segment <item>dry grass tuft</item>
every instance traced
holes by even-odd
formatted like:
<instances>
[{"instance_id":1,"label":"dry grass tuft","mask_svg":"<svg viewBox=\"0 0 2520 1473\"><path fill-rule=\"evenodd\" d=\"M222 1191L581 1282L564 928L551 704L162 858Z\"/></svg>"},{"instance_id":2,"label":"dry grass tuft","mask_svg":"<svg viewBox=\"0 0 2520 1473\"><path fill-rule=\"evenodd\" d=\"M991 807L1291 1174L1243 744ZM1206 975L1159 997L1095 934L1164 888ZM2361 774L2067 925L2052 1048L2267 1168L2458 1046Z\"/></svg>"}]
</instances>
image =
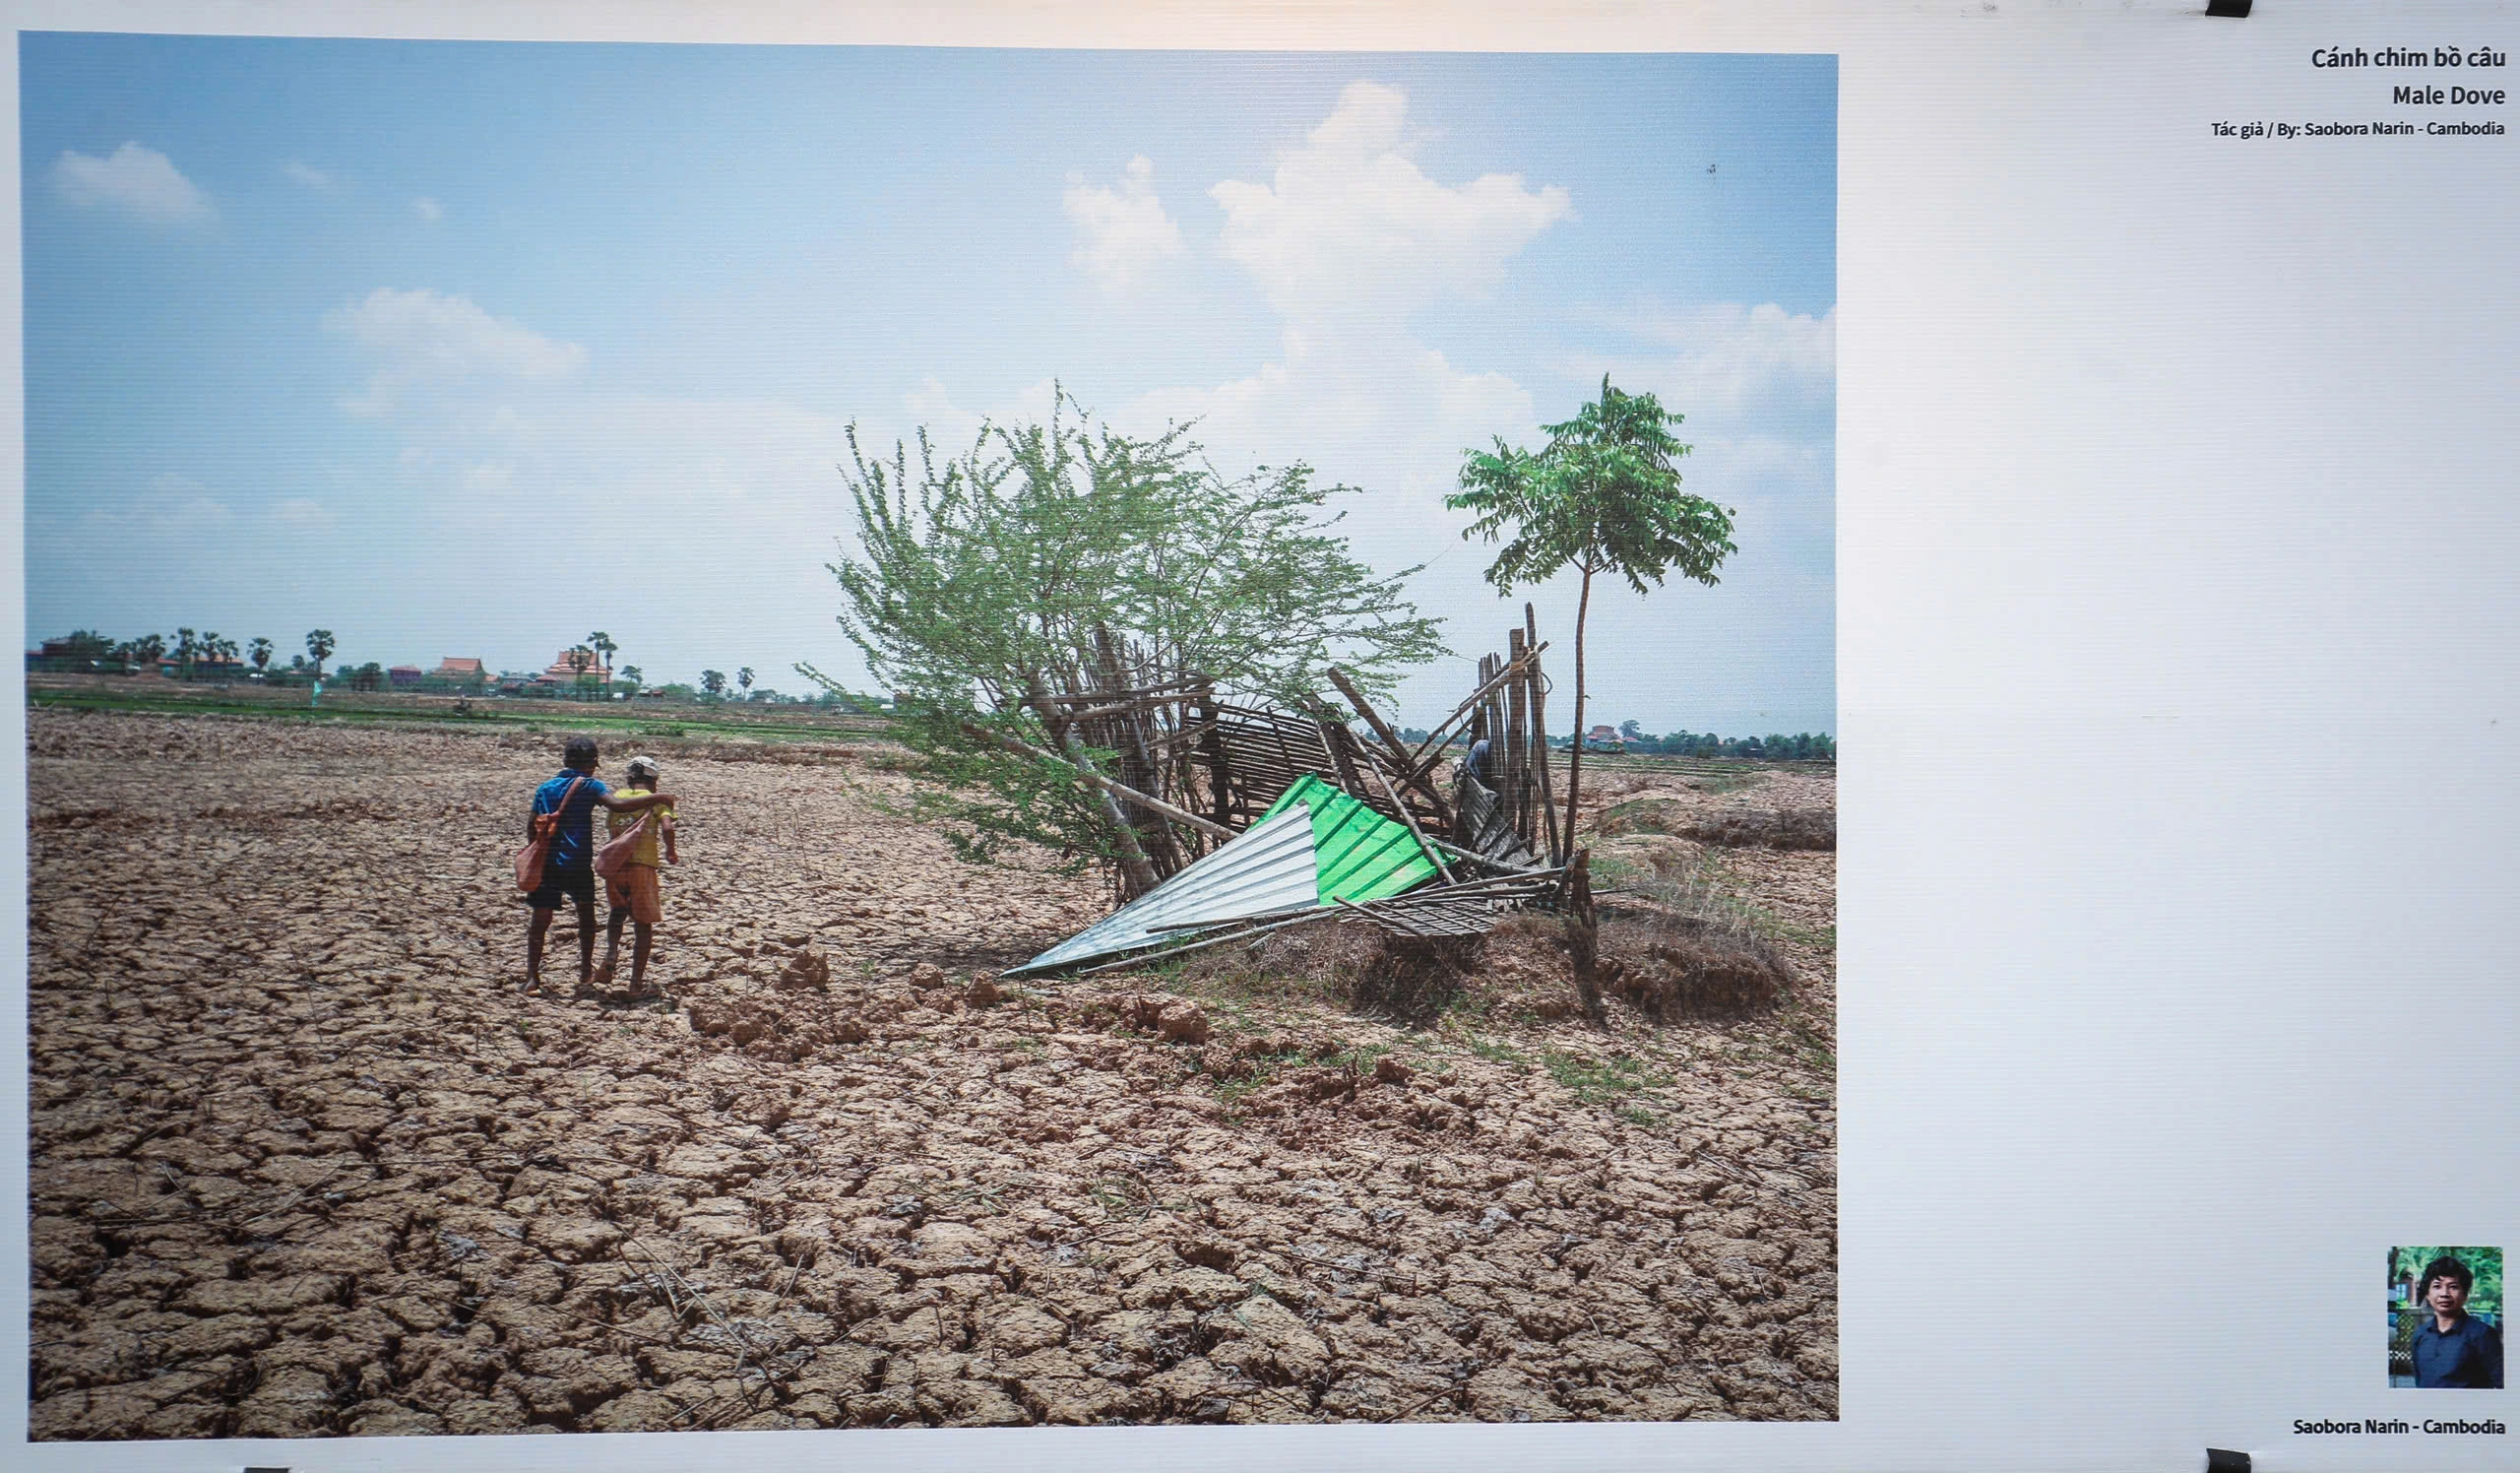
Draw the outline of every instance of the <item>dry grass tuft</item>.
<instances>
[{"instance_id":1,"label":"dry grass tuft","mask_svg":"<svg viewBox=\"0 0 2520 1473\"><path fill-rule=\"evenodd\" d=\"M1618 803L1606 810L1598 820L1597 831L1604 838L1634 834L1663 834L1720 846L1830 852L1836 849L1836 818L1833 809L1803 807L1769 809L1749 808L1696 809L1671 799L1644 798Z\"/></svg>"},{"instance_id":2,"label":"dry grass tuft","mask_svg":"<svg viewBox=\"0 0 2520 1473\"><path fill-rule=\"evenodd\" d=\"M1458 992L1470 974L1480 948L1479 938L1411 940L1394 937L1363 923L1327 921L1272 932L1250 947L1225 946L1185 959L1178 981L1192 985L1206 984L1241 993L1296 996L1315 1001L1329 1001L1417 1026L1431 1020Z\"/></svg>"},{"instance_id":3,"label":"dry grass tuft","mask_svg":"<svg viewBox=\"0 0 2520 1473\"><path fill-rule=\"evenodd\" d=\"M1636 886L1634 894L1607 905L1601 932L1601 957L1615 970L1606 989L1658 1021L1679 1016L1733 1016L1770 1009L1786 999L1795 980L1792 968L1775 946L1755 929L1750 911L1719 890L1703 866L1692 865L1674 874L1657 876Z\"/></svg>"}]
</instances>

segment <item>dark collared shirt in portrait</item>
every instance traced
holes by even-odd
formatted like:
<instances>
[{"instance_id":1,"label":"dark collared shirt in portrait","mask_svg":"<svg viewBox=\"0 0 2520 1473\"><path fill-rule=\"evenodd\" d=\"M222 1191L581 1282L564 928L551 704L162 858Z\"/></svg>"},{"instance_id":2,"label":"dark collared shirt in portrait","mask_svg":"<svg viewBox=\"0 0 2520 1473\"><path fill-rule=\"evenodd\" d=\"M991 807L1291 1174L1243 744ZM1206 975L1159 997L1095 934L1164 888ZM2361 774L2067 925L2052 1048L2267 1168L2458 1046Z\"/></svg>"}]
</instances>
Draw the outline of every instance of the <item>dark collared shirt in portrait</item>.
<instances>
[{"instance_id":1,"label":"dark collared shirt in portrait","mask_svg":"<svg viewBox=\"0 0 2520 1473\"><path fill-rule=\"evenodd\" d=\"M2448 1388L2503 1388L2503 1351L2497 1330L2471 1314L2463 1314L2452 1329L2443 1333L2428 1315L2414 1337L2412 1348L2417 1387Z\"/></svg>"}]
</instances>

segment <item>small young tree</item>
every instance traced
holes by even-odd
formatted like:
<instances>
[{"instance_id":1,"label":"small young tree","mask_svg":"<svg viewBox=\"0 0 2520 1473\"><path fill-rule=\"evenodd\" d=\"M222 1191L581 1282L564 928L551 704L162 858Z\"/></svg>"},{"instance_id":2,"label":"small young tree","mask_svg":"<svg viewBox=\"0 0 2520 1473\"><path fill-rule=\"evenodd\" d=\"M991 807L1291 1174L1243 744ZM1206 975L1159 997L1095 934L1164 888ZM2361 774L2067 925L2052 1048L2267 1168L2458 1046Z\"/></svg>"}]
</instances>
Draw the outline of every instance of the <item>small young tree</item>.
<instances>
[{"instance_id":1,"label":"small young tree","mask_svg":"<svg viewBox=\"0 0 2520 1473\"><path fill-rule=\"evenodd\" d=\"M332 655L336 647L333 631L319 628L308 632L305 642L310 660L312 678L321 681L323 674L323 661Z\"/></svg>"},{"instance_id":2,"label":"small young tree","mask_svg":"<svg viewBox=\"0 0 2520 1473\"><path fill-rule=\"evenodd\" d=\"M1664 410L1652 395L1618 392L1605 375L1600 399L1583 406L1574 419L1544 427L1551 439L1538 453L1518 449L1497 438L1492 452L1466 451L1459 492L1445 498L1448 506L1477 513L1463 537L1506 542L1485 576L1503 595L1571 567L1581 574L1575 651L1574 739L1565 798L1563 838L1567 852L1573 849L1586 727L1586 625L1594 578L1605 571L1619 574L1640 595L1672 572L1711 587L1724 558L1732 552L1731 510L1682 490L1674 462L1690 450L1669 432L1683 416Z\"/></svg>"}]
</instances>

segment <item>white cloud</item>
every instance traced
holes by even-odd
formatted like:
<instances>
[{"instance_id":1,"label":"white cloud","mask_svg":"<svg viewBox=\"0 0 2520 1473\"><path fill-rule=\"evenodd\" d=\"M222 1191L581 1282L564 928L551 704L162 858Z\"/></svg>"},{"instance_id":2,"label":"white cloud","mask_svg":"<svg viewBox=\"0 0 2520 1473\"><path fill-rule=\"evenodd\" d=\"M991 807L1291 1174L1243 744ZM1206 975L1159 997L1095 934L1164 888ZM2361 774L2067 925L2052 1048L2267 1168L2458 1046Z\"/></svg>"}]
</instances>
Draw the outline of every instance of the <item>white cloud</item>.
<instances>
[{"instance_id":1,"label":"white cloud","mask_svg":"<svg viewBox=\"0 0 2520 1473\"><path fill-rule=\"evenodd\" d=\"M180 539L214 534L229 526L236 520L230 507L215 497L199 481L171 473L155 477L146 490L125 508L94 508L82 517L82 527L91 535L119 538Z\"/></svg>"},{"instance_id":2,"label":"white cloud","mask_svg":"<svg viewBox=\"0 0 2520 1473\"><path fill-rule=\"evenodd\" d=\"M1643 312L1631 323L1644 336L1668 346L1669 352L1571 359L1567 367L1572 375L1594 380L1606 371L1624 390L1654 393L1666 408L1688 415L1690 424L1724 432L1769 432L1788 427L1826 433L1811 417L1833 406L1835 378L1835 308L1822 315L1792 314L1773 302L1751 306L1721 304L1682 314Z\"/></svg>"},{"instance_id":3,"label":"white cloud","mask_svg":"<svg viewBox=\"0 0 2520 1473\"><path fill-rule=\"evenodd\" d=\"M581 345L555 341L512 321L494 318L465 296L380 288L360 301L326 314L326 328L348 337L380 361L363 395L344 403L350 412L367 417L388 413L416 385L485 376L533 382L559 380L577 373L587 359Z\"/></svg>"},{"instance_id":4,"label":"white cloud","mask_svg":"<svg viewBox=\"0 0 2520 1473\"><path fill-rule=\"evenodd\" d=\"M415 214L424 222L435 223L443 220L443 208L433 197L421 196L413 199L412 203Z\"/></svg>"},{"instance_id":5,"label":"white cloud","mask_svg":"<svg viewBox=\"0 0 2520 1473\"><path fill-rule=\"evenodd\" d=\"M1165 211L1154 190L1152 160L1141 154L1130 160L1120 189L1087 185L1080 174L1070 174L1062 199L1063 209L1082 236L1070 260L1090 272L1107 292L1121 292L1158 260L1181 253L1184 248L1180 227Z\"/></svg>"},{"instance_id":6,"label":"white cloud","mask_svg":"<svg viewBox=\"0 0 2520 1473\"><path fill-rule=\"evenodd\" d=\"M303 532L327 530L336 525L338 518L331 508L313 498L287 498L273 505L266 515L273 525L283 530Z\"/></svg>"},{"instance_id":7,"label":"white cloud","mask_svg":"<svg viewBox=\"0 0 2520 1473\"><path fill-rule=\"evenodd\" d=\"M1270 184L1224 180L1208 191L1227 214L1221 242L1226 256L1251 272L1275 308L1299 323L1329 322L1365 306L1388 318L1437 294L1483 295L1500 281L1506 262L1534 237L1572 212L1571 196L1560 186L1527 187L1519 174L1488 173L1457 187L1430 179L1410 157L1412 143L1403 133L1407 96L1396 88L1360 81L1346 88L1333 113L1282 159Z\"/></svg>"},{"instance_id":8,"label":"white cloud","mask_svg":"<svg viewBox=\"0 0 2520 1473\"><path fill-rule=\"evenodd\" d=\"M1417 561L1445 491L1451 490L1463 447L1529 431L1535 422L1532 396L1508 375L1455 362L1411 333L1410 310L1443 296L1476 298L1497 286L1516 252L1572 210L1564 188L1528 186L1518 175L1488 173L1457 186L1432 180L1412 158L1403 92L1360 81L1346 88L1331 113L1281 159L1269 183L1224 180L1208 192L1226 212L1222 252L1246 270L1282 322L1277 357L1236 378L1152 391L1112 412L1115 424L1149 434L1169 421L1198 420L1195 435L1225 469L1286 462L1293 445L1321 476L1373 491L1374 514L1356 525L1361 546L1381 562Z\"/></svg>"},{"instance_id":9,"label":"white cloud","mask_svg":"<svg viewBox=\"0 0 2520 1473\"><path fill-rule=\"evenodd\" d=\"M329 175L300 161L291 160L283 164L282 173L291 181L310 188L321 189L329 187L333 180Z\"/></svg>"},{"instance_id":10,"label":"white cloud","mask_svg":"<svg viewBox=\"0 0 2520 1473\"><path fill-rule=\"evenodd\" d=\"M1446 490L1463 447L1482 443L1493 433L1533 422L1531 396L1505 374L1458 369L1437 350L1400 340L1374 348L1347 341L1330 353L1297 329L1282 335L1282 357L1247 376L1211 386L1161 390L1142 396L1117 416L1130 428L1147 433L1168 420L1199 420L1197 438L1226 460L1284 461L1286 445L1304 445L1306 459L1325 475L1385 490Z\"/></svg>"},{"instance_id":11,"label":"white cloud","mask_svg":"<svg viewBox=\"0 0 2520 1473\"><path fill-rule=\"evenodd\" d=\"M105 206L153 223L175 223L206 218L212 212L209 197L174 166L165 155L134 142L126 142L109 157L96 158L65 150L52 170L56 187L70 202L83 208Z\"/></svg>"}]
</instances>

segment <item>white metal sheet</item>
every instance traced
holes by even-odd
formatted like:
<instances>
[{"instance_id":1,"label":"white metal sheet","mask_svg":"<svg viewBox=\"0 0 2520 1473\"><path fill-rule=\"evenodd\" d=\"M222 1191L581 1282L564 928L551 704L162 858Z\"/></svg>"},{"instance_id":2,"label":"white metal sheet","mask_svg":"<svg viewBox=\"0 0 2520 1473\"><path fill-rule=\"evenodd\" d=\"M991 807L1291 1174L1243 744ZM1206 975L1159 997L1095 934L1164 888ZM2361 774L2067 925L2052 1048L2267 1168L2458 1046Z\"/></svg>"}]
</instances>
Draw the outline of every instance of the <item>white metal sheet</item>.
<instances>
[{"instance_id":1,"label":"white metal sheet","mask_svg":"<svg viewBox=\"0 0 2520 1473\"><path fill-rule=\"evenodd\" d=\"M1010 976L1076 965L1148 947L1175 934L1171 928L1227 922L1319 904L1319 893L1311 815L1300 801L1220 847L1143 896L1018 968Z\"/></svg>"}]
</instances>

